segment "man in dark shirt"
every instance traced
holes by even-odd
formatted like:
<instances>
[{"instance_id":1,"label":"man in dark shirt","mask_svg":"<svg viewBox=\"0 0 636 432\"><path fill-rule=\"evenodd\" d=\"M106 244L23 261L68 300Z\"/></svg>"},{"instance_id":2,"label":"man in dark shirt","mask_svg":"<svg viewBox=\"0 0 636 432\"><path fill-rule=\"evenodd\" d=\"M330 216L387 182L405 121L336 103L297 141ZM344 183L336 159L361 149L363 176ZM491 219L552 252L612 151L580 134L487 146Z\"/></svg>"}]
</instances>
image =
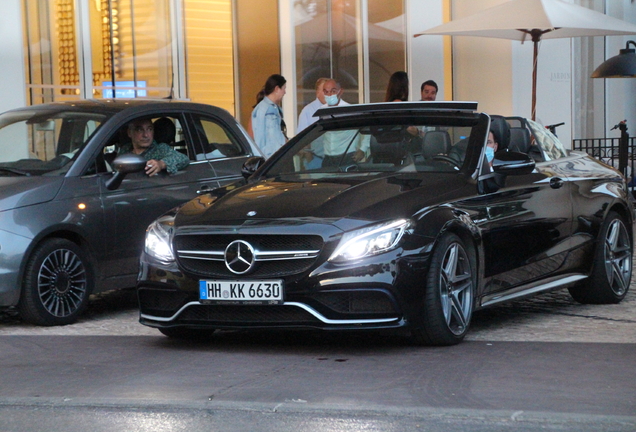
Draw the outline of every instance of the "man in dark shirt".
<instances>
[{"instance_id":1,"label":"man in dark shirt","mask_svg":"<svg viewBox=\"0 0 636 432\"><path fill-rule=\"evenodd\" d=\"M145 173L149 176L155 175L165 169L170 175L184 169L188 166L189 160L187 156L178 152L166 143L156 143L154 140L154 129L153 124L150 119L137 119L128 124L127 133L131 139L131 143L127 143L121 146L118 154L133 153L143 156L147 161L145 169Z\"/></svg>"}]
</instances>

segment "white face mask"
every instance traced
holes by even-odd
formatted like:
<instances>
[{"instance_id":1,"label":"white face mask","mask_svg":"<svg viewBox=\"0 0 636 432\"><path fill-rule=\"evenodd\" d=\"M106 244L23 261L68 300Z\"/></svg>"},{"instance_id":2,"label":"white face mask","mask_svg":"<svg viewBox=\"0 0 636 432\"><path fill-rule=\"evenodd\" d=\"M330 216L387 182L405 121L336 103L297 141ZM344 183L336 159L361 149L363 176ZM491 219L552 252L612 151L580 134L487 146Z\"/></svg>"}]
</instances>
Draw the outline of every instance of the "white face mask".
<instances>
[{"instance_id":1,"label":"white face mask","mask_svg":"<svg viewBox=\"0 0 636 432\"><path fill-rule=\"evenodd\" d=\"M329 96L325 96L325 100L328 106L333 106L337 105L339 101L338 96L339 95L327 95Z\"/></svg>"},{"instance_id":2,"label":"white face mask","mask_svg":"<svg viewBox=\"0 0 636 432\"><path fill-rule=\"evenodd\" d=\"M486 146L485 150L485 154L487 159L489 163L494 159L495 153L494 148L487 146Z\"/></svg>"}]
</instances>

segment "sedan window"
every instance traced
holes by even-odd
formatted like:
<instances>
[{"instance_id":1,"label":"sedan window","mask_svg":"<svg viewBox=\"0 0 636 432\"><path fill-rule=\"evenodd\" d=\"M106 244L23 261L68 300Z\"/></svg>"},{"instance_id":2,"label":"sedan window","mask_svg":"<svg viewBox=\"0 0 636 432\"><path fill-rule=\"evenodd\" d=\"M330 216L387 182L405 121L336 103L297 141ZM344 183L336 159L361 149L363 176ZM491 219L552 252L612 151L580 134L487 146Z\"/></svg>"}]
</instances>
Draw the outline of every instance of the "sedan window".
<instances>
[{"instance_id":1,"label":"sedan window","mask_svg":"<svg viewBox=\"0 0 636 432\"><path fill-rule=\"evenodd\" d=\"M0 119L3 126L0 130L0 175L18 174L27 175L60 175L66 172L75 156L78 152L104 121L106 117L99 115L88 115L81 113L64 112L47 115L36 112L25 112L20 116L13 115L11 119Z\"/></svg>"},{"instance_id":2,"label":"sedan window","mask_svg":"<svg viewBox=\"0 0 636 432\"><path fill-rule=\"evenodd\" d=\"M195 126L203 147L202 151L197 153L196 160L216 159L226 157L233 157L245 155L244 149L234 137L220 124L212 119L195 119Z\"/></svg>"}]
</instances>

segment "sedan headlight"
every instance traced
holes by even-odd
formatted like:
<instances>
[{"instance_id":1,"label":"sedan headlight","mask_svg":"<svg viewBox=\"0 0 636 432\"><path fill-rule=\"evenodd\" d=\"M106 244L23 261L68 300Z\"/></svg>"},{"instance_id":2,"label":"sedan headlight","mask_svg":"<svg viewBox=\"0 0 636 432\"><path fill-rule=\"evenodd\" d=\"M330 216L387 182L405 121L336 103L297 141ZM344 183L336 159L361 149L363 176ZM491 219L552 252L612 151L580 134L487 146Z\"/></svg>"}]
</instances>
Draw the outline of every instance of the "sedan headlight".
<instances>
[{"instance_id":1,"label":"sedan headlight","mask_svg":"<svg viewBox=\"0 0 636 432\"><path fill-rule=\"evenodd\" d=\"M395 248L406 230L410 225L410 221L405 219L400 219L346 233L341 240L339 245L329 259L329 261L340 263L357 260L389 251Z\"/></svg>"},{"instance_id":2,"label":"sedan headlight","mask_svg":"<svg viewBox=\"0 0 636 432\"><path fill-rule=\"evenodd\" d=\"M160 217L147 228L145 240L145 252L150 256L163 263L171 263L175 261L175 257L171 245L173 231L174 217L170 215Z\"/></svg>"}]
</instances>

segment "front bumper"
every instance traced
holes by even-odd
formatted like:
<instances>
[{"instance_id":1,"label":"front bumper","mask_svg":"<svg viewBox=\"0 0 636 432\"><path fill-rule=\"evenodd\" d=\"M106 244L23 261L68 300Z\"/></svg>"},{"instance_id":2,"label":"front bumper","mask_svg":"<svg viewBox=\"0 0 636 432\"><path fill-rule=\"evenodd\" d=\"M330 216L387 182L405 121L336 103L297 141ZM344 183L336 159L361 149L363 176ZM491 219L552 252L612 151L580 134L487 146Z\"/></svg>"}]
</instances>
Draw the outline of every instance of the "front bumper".
<instances>
[{"instance_id":1,"label":"front bumper","mask_svg":"<svg viewBox=\"0 0 636 432\"><path fill-rule=\"evenodd\" d=\"M403 280L405 275L413 273L400 267L397 252L380 255L365 265L346 269L326 263L299 276L285 278L285 295L283 304L207 304L199 300L199 280L183 274L179 269L161 266L146 256L142 257L138 289L141 323L156 328L183 326L197 328L232 329L249 328L285 328L356 329L397 328L406 325L404 305L409 303L399 287L409 286Z\"/></svg>"}]
</instances>

